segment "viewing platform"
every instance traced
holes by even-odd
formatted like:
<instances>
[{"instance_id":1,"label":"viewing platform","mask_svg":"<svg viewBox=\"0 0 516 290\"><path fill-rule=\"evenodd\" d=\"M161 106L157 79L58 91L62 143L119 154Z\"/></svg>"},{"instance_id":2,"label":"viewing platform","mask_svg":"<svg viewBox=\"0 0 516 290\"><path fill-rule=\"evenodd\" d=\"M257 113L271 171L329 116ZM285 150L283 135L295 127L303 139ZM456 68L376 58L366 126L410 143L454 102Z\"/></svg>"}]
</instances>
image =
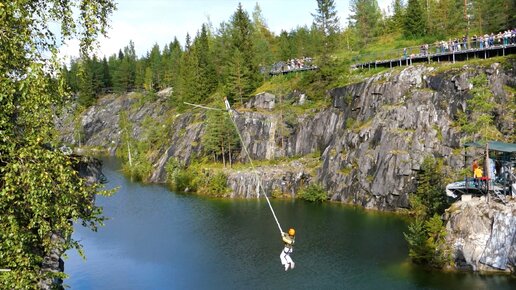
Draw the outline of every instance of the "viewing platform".
<instances>
[{"instance_id":1,"label":"viewing platform","mask_svg":"<svg viewBox=\"0 0 516 290\"><path fill-rule=\"evenodd\" d=\"M484 59L512 54L516 53L516 44L503 45L495 45L485 48L474 48L451 51L439 52L440 48L436 46L431 46L424 50L420 48L409 48L405 57L403 49L372 55L362 55L358 56L359 59L355 58L355 64L352 65L352 68L370 69L372 68L385 67L392 68L398 66L408 66L414 63L449 62L463 61L471 59ZM375 59L368 61L361 61L361 59ZM398 57L394 57L396 54Z\"/></svg>"}]
</instances>

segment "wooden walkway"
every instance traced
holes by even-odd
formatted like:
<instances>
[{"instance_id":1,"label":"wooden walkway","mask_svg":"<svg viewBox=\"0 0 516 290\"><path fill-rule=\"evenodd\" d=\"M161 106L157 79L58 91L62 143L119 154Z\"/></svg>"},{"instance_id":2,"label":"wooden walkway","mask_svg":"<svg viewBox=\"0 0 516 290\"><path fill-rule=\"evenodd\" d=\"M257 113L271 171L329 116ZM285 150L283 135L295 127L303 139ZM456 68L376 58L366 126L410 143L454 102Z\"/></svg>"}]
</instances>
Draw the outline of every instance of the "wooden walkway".
<instances>
[{"instance_id":1,"label":"wooden walkway","mask_svg":"<svg viewBox=\"0 0 516 290\"><path fill-rule=\"evenodd\" d=\"M457 51L429 54L423 55L419 54L406 57L401 57L397 59L377 60L369 62L359 63L352 65L352 68L369 68L367 69L382 67L387 67L392 68L398 66L408 66L414 63L447 62L455 63L457 61L463 61L471 59L477 59L481 58L485 59L498 56L503 56L516 53L516 44L511 44L509 45L498 45L487 48L476 48Z\"/></svg>"}]
</instances>

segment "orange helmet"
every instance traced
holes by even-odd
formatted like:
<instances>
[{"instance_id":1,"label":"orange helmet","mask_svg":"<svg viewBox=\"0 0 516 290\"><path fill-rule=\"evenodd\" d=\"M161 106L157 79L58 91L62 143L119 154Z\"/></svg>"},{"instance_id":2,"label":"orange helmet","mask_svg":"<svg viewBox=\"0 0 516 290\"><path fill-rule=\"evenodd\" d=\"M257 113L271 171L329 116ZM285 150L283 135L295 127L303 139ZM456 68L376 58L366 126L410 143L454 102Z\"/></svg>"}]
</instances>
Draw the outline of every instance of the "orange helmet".
<instances>
[{"instance_id":1,"label":"orange helmet","mask_svg":"<svg viewBox=\"0 0 516 290\"><path fill-rule=\"evenodd\" d=\"M290 236L294 236L295 234L295 229L294 228L290 228L288 231L288 233Z\"/></svg>"}]
</instances>

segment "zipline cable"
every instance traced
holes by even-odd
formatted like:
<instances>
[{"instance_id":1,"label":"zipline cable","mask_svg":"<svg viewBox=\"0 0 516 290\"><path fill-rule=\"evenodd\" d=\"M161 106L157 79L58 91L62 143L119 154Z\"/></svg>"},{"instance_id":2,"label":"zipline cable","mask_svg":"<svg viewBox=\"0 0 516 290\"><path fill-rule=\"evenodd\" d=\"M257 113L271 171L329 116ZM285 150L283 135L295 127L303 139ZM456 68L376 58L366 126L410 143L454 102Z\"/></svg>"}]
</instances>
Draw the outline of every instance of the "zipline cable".
<instances>
[{"instance_id":1,"label":"zipline cable","mask_svg":"<svg viewBox=\"0 0 516 290\"><path fill-rule=\"evenodd\" d=\"M258 194L260 194L260 188L261 188L263 196L265 197L269 207L276 222L281 236L283 233L283 231L272 206L269 199L264 190L262 183L262 181L253 163L253 161L245 145L236 123L232 116L231 112L231 108L229 104L226 99L226 102L225 100L227 111L234 126L240 139L243 148L247 156L251 166L257 178L258 182Z\"/></svg>"},{"instance_id":2,"label":"zipline cable","mask_svg":"<svg viewBox=\"0 0 516 290\"><path fill-rule=\"evenodd\" d=\"M252 169L256 176L258 183L258 196L261 188L262 193L265 198L273 216L276 223L280 232L280 235L283 235L283 231L277 217L268 197L265 193L260 176L254 165L253 161L246 147L235 120L233 118L231 111L232 110L228 101L225 98L225 103L226 111L236 130L245 153L248 159ZM211 110L224 111L220 109L208 107L184 102L185 104L196 107Z\"/></svg>"}]
</instances>

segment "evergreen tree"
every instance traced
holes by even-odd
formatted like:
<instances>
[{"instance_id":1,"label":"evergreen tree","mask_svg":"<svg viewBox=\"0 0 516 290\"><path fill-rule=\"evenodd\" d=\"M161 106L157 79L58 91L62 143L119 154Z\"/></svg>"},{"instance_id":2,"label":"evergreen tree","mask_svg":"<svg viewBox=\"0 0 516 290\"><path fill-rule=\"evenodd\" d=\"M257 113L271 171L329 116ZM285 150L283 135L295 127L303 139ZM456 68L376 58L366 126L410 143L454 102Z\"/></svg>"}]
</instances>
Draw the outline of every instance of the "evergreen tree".
<instances>
[{"instance_id":1,"label":"evergreen tree","mask_svg":"<svg viewBox=\"0 0 516 290\"><path fill-rule=\"evenodd\" d=\"M350 3L351 14L349 18L350 24L356 31L359 37L360 41L360 45L364 45L370 42L376 36L376 32L378 27L378 22L381 18L381 13L378 4L376 0L352 0Z\"/></svg>"},{"instance_id":2,"label":"evergreen tree","mask_svg":"<svg viewBox=\"0 0 516 290\"><path fill-rule=\"evenodd\" d=\"M135 88L136 68L136 60L137 60L133 41L130 41L129 45L124 48L123 53L120 50L118 55L120 62L118 66L116 71L114 72L113 83L115 91L120 92L130 91Z\"/></svg>"},{"instance_id":3,"label":"evergreen tree","mask_svg":"<svg viewBox=\"0 0 516 290\"><path fill-rule=\"evenodd\" d=\"M169 49L170 53L169 57L164 60L165 64L164 63L165 68L164 77L164 82L166 86L171 87L176 91L178 89L180 70L180 65L182 54L182 49L180 44L176 37L174 41L169 44Z\"/></svg>"},{"instance_id":4,"label":"evergreen tree","mask_svg":"<svg viewBox=\"0 0 516 290\"><path fill-rule=\"evenodd\" d=\"M104 89L111 89L112 85L112 80L109 65L105 56L102 61L102 85Z\"/></svg>"},{"instance_id":5,"label":"evergreen tree","mask_svg":"<svg viewBox=\"0 0 516 290\"><path fill-rule=\"evenodd\" d=\"M200 96L196 90L197 88L198 66L198 62L191 43L191 39L189 34L187 33L184 53L182 55L181 63L180 65L181 69L180 74L178 92L178 97L176 105L182 107L184 102L198 103L200 100Z\"/></svg>"},{"instance_id":6,"label":"evergreen tree","mask_svg":"<svg viewBox=\"0 0 516 290\"><path fill-rule=\"evenodd\" d=\"M79 103L84 106L88 106L92 105L95 101L98 94L102 91L103 85L103 69L102 65L95 56L93 58L85 57L81 62L79 76Z\"/></svg>"},{"instance_id":7,"label":"evergreen tree","mask_svg":"<svg viewBox=\"0 0 516 290\"><path fill-rule=\"evenodd\" d=\"M79 63L76 59L72 59L70 65L70 69L65 71L67 72L65 75L66 79L66 83L69 88L72 92L78 92L80 83L79 76L79 68L80 64ZM63 68L66 69L66 66Z\"/></svg>"},{"instance_id":8,"label":"evergreen tree","mask_svg":"<svg viewBox=\"0 0 516 290\"><path fill-rule=\"evenodd\" d=\"M390 31L396 31L394 32L401 31L403 28L404 24L405 10L404 1L402 0L393 0L392 4L391 5L392 12L392 16L387 19L389 20L387 20Z\"/></svg>"},{"instance_id":9,"label":"evergreen tree","mask_svg":"<svg viewBox=\"0 0 516 290\"><path fill-rule=\"evenodd\" d=\"M337 43L337 35L340 30L340 26L339 19L337 15L337 11L333 0L316 0L318 8L316 9L316 13L311 15L314 17L314 24L324 36L324 41L322 49L322 64L324 65L328 62L329 54L335 47Z\"/></svg>"},{"instance_id":10,"label":"evergreen tree","mask_svg":"<svg viewBox=\"0 0 516 290\"><path fill-rule=\"evenodd\" d=\"M282 30L279 36L278 43L278 51L279 59L286 61L296 56L296 50L295 52L296 47L293 40L292 40L290 35L286 31Z\"/></svg>"},{"instance_id":11,"label":"evergreen tree","mask_svg":"<svg viewBox=\"0 0 516 290\"><path fill-rule=\"evenodd\" d=\"M272 44L274 41L274 36L267 26L265 19L262 14L262 10L258 3L256 3L254 10L252 14L253 22L254 29L253 40L256 50L256 54L255 59L260 68L264 68L269 66L274 62L274 58L272 50Z\"/></svg>"},{"instance_id":12,"label":"evergreen tree","mask_svg":"<svg viewBox=\"0 0 516 290\"><path fill-rule=\"evenodd\" d=\"M513 0L470 0L472 5L472 24L473 28L480 33L494 33L508 29L513 29L516 25L516 7L516 2Z\"/></svg>"},{"instance_id":13,"label":"evergreen tree","mask_svg":"<svg viewBox=\"0 0 516 290\"><path fill-rule=\"evenodd\" d=\"M248 66L246 65L245 60L243 54L239 50L235 50L232 57L230 61L228 80L227 86L228 96L231 100L238 100L242 105L252 88L250 86Z\"/></svg>"},{"instance_id":14,"label":"evergreen tree","mask_svg":"<svg viewBox=\"0 0 516 290\"><path fill-rule=\"evenodd\" d=\"M425 13L425 19L427 23L427 33L434 35L438 35L442 37L451 36L455 36L461 33L466 35L468 22L464 17L464 0L432 0L428 2L427 13Z\"/></svg>"},{"instance_id":15,"label":"evergreen tree","mask_svg":"<svg viewBox=\"0 0 516 290\"><path fill-rule=\"evenodd\" d=\"M443 183L443 179L441 175L442 171L442 161L438 161L430 157L425 158L421 167L421 173L418 174L418 184L416 194L421 200L426 209L426 216L430 217L436 214L442 214L447 206L446 198L444 194L445 186Z\"/></svg>"},{"instance_id":16,"label":"evergreen tree","mask_svg":"<svg viewBox=\"0 0 516 290\"><path fill-rule=\"evenodd\" d=\"M423 16L423 12L420 5L419 0L408 0L408 3L404 21L404 35L407 37L419 37L425 35L426 31L426 22Z\"/></svg>"},{"instance_id":17,"label":"evergreen tree","mask_svg":"<svg viewBox=\"0 0 516 290\"><path fill-rule=\"evenodd\" d=\"M227 112L210 110L207 114L207 124L206 131L202 139L205 151L208 155L212 155L215 161L223 160L222 161L225 167L228 162L231 167L234 154L239 150L239 138L235 128Z\"/></svg>"},{"instance_id":18,"label":"evergreen tree","mask_svg":"<svg viewBox=\"0 0 516 290\"><path fill-rule=\"evenodd\" d=\"M253 29L251 21L246 11L243 10L241 3L239 3L238 8L231 18L231 45L232 55L230 61L230 75L227 95L231 99L237 97L242 101L248 97L259 84L259 70L255 58L255 50L253 42Z\"/></svg>"},{"instance_id":19,"label":"evergreen tree","mask_svg":"<svg viewBox=\"0 0 516 290\"><path fill-rule=\"evenodd\" d=\"M148 64L150 69L151 75L151 86L149 91L156 91L163 88L162 82L163 76L162 78L163 73L162 64L162 58L159 46L158 44L154 44L149 55L148 60ZM147 72L144 73L147 74Z\"/></svg>"},{"instance_id":20,"label":"evergreen tree","mask_svg":"<svg viewBox=\"0 0 516 290\"><path fill-rule=\"evenodd\" d=\"M209 44L208 32L206 24L203 24L202 26L200 35L196 38L195 43L195 50L197 61L198 73L197 80L196 84L197 84L196 90L198 94L201 98L205 98L209 96L213 93L217 86L217 76L215 68L212 59L211 52Z\"/></svg>"}]
</instances>

